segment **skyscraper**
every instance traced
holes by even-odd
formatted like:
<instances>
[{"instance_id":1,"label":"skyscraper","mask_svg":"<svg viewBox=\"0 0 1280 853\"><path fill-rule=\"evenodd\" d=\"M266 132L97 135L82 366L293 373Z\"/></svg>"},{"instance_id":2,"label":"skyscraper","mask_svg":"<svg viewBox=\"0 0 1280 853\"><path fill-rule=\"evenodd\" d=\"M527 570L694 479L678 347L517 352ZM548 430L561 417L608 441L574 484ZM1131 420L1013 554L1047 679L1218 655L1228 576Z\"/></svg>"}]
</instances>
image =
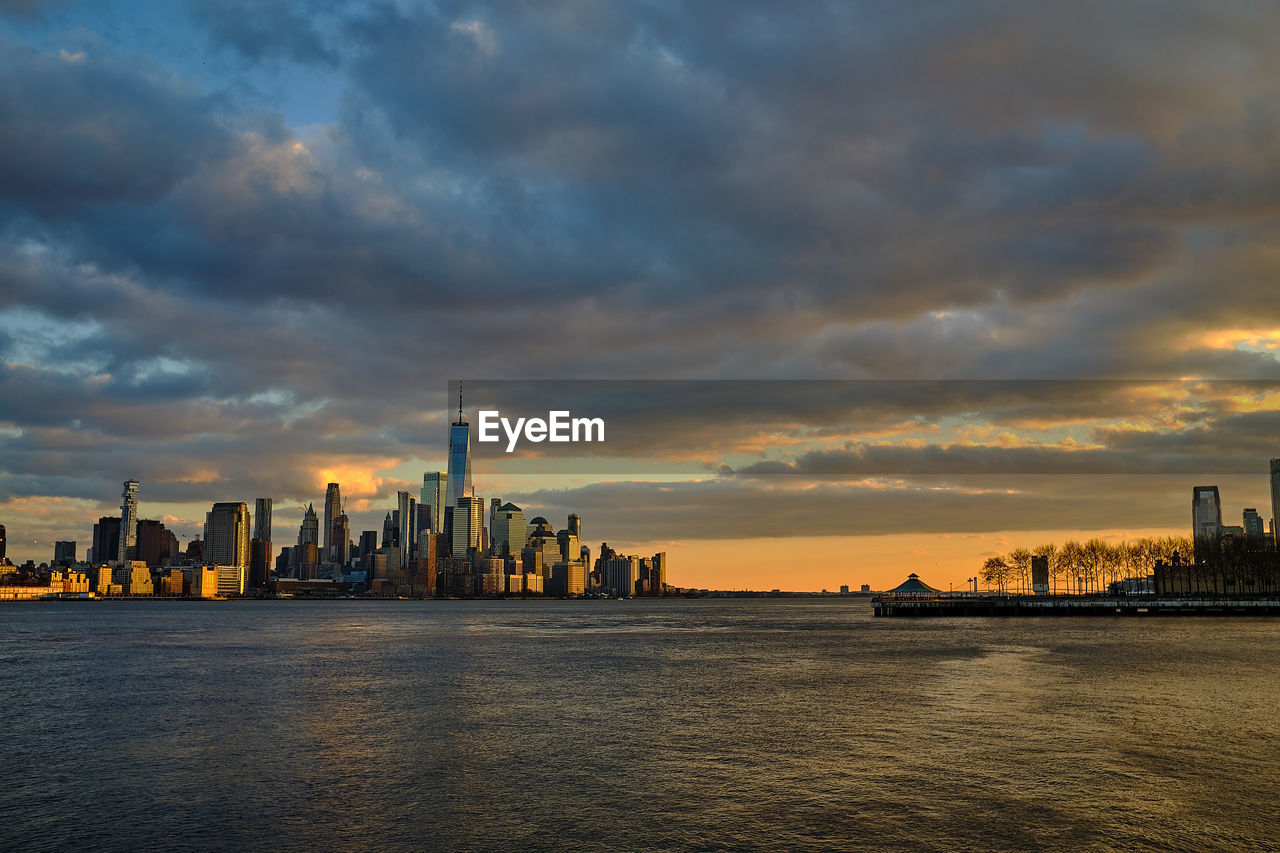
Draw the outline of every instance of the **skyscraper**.
<instances>
[{"instance_id":1,"label":"skyscraper","mask_svg":"<svg viewBox=\"0 0 1280 853\"><path fill-rule=\"evenodd\" d=\"M137 523L139 482L131 479L124 482L122 494L122 503L121 530L119 540L119 548L116 558L121 563L134 559L136 552L136 529Z\"/></svg>"},{"instance_id":2,"label":"skyscraper","mask_svg":"<svg viewBox=\"0 0 1280 853\"><path fill-rule=\"evenodd\" d=\"M318 520L312 504L310 502L304 513L303 520L300 527L297 545L318 545Z\"/></svg>"},{"instance_id":3,"label":"skyscraper","mask_svg":"<svg viewBox=\"0 0 1280 853\"><path fill-rule=\"evenodd\" d=\"M1248 507L1243 509L1243 527L1246 540L1251 548L1259 548L1264 540L1265 532L1265 526L1262 518L1255 508Z\"/></svg>"},{"instance_id":4,"label":"skyscraper","mask_svg":"<svg viewBox=\"0 0 1280 853\"><path fill-rule=\"evenodd\" d=\"M403 568L408 566L412 543L416 542L416 501L409 492L405 491L397 491L396 540L400 553L399 567Z\"/></svg>"},{"instance_id":5,"label":"skyscraper","mask_svg":"<svg viewBox=\"0 0 1280 853\"><path fill-rule=\"evenodd\" d=\"M334 535L334 526L342 512L340 488L339 483L328 483L327 487L324 510L323 543L322 560L331 561L335 560L334 546L336 539Z\"/></svg>"},{"instance_id":6,"label":"skyscraper","mask_svg":"<svg viewBox=\"0 0 1280 853\"><path fill-rule=\"evenodd\" d=\"M250 562L248 576L248 587L259 589L266 587L271 569L273 559L272 532L272 498L256 498L253 519L253 533L250 545Z\"/></svg>"},{"instance_id":7,"label":"skyscraper","mask_svg":"<svg viewBox=\"0 0 1280 853\"><path fill-rule=\"evenodd\" d=\"M499 507L492 525L493 552L495 556L520 555L527 541L525 521L522 508L508 502Z\"/></svg>"},{"instance_id":8,"label":"skyscraper","mask_svg":"<svg viewBox=\"0 0 1280 853\"><path fill-rule=\"evenodd\" d=\"M1272 458L1269 463L1272 513L1272 524L1273 546L1280 551L1280 458Z\"/></svg>"},{"instance_id":9,"label":"skyscraper","mask_svg":"<svg viewBox=\"0 0 1280 853\"><path fill-rule=\"evenodd\" d=\"M460 499L473 494L469 434L469 425L463 416L462 385L460 380L458 418L451 426L450 433L445 501L445 509L453 509L459 505ZM457 554L458 548L455 544L453 551ZM447 528L446 533L452 532ZM446 525L450 522L446 519Z\"/></svg>"},{"instance_id":10,"label":"skyscraper","mask_svg":"<svg viewBox=\"0 0 1280 853\"><path fill-rule=\"evenodd\" d=\"M253 538L268 542L272 541L272 509L273 501L271 497L256 498L253 522Z\"/></svg>"},{"instance_id":11,"label":"skyscraper","mask_svg":"<svg viewBox=\"0 0 1280 853\"><path fill-rule=\"evenodd\" d=\"M210 564L234 566L246 571L249 565L250 519L247 505L243 502L220 502L214 504L206 519L203 552L203 559Z\"/></svg>"},{"instance_id":12,"label":"skyscraper","mask_svg":"<svg viewBox=\"0 0 1280 853\"><path fill-rule=\"evenodd\" d=\"M3 564L7 558L7 554L6 531L4 525L0 524L0 564Z\"/></svg>"},{"instance_id":13,"label":"skyscraper","mask_svg":"<svg viewBox=\"0 0 1280 853\"><path fill-rule=\"evenodd\" d=\"M483 523L483 499L473 496L464 496L460 498L453 514L452 555L456 558L467 558L470 549L480 549Z\"/></svg>"},{"instance_id":14,"label":"skyscraper","mask_svg":"<svg viewBox=\"0 0 1280 853\"><path fill-rule=\"evenodd\" d=\"M1194 555L1197 562L1204 558L1207 544L1215 541L1220 536L1222 527L1221 518L1221 506L1218 486L1198 486L1193 488L1193 521L1192 534L1194 546Z\"/></svg>"},{"instance_id":15,"label":"skyscraper","mask_svg":"<svg viewBox=\"0 0 1280 853\"><path fill-rule=\"evenodd\" d=\"M429 508L431 522L430 529L435 532L441 532L443 528L445 499L447 476L445 472L425 472L423 478L423 486L421 491L419 505Z\"/></svg>"}]
</instances>

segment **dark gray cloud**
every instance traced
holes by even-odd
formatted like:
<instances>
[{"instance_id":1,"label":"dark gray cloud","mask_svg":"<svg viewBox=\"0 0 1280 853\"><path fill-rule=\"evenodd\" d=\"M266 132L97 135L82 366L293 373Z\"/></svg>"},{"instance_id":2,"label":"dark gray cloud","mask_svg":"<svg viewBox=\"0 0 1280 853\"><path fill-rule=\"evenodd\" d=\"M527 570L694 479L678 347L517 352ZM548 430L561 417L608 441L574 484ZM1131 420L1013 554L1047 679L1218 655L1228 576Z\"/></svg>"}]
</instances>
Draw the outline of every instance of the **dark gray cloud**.
<instances>
[{"instance_id":1,"label":"dark gray cloud","mask_svg":"<svg viewBox=\"0 0 1280 853\"><path fill-rule=\"evenodd\" d=\"M94 4L66 4L44 24L39 3L13 3L0 64L0 449L0 491L9 496L114 496L122 477L144 472L156 500L195 500L265 492L305 497L318 469L340 460L440 459L448 377L596 378L1277 378L1275 267L1280 117L1275 9L1247 3L1029 5L946 3L923 10L874 4L703 3L674 6L439 4L196 3L186 6L193 33L154 32L145 43L97 22ZM825 437L963 417L1013 431L1028 421L1152 418L1163 404L1065 383L1016 392L889 385L880 397L808 399L801 387L752 399L718 390L677 406L625 393L607 404L627 424L617 449L715 461L755 435ZM1077 470L1099 462L1126 470L1201 470L1226 448L1230 471L1267 452L1267 417L1222 409L1206 397L1174 432L1099 431L1100 450L866 446L783 449L770 462L818 475L855 460L855 471L913 471L932 453L939 470ZM262 92L339 81L331 121L293 127ZM155 44L207 45L208 57L173 57ZM716 489L754 489L742 475Z\"/></svg>"}]
</instances>

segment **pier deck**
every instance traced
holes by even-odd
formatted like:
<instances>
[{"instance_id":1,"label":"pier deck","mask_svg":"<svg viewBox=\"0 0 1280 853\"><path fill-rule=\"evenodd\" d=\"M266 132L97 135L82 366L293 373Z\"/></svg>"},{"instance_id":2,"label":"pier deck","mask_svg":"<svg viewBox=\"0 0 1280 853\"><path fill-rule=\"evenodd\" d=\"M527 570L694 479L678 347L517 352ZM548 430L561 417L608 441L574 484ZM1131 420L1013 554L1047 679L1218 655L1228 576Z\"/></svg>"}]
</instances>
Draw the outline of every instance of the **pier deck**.
<instances>
[{"instance_id":1,"label":"pier deck","mask_svg":"<svg viewBox=\"0 0 1280 853\"><path fill-rule=\"evenodd\" d=\"M1105 595L996 596L968 596L904 597L873 597L874 615L904 617L983 617L1116 615L1136 616L1159 615L1280 615L1280 597L1255 598L1222 596L1174 597L1150 595L1109 596Z\"/></svg>"}]
</instances>

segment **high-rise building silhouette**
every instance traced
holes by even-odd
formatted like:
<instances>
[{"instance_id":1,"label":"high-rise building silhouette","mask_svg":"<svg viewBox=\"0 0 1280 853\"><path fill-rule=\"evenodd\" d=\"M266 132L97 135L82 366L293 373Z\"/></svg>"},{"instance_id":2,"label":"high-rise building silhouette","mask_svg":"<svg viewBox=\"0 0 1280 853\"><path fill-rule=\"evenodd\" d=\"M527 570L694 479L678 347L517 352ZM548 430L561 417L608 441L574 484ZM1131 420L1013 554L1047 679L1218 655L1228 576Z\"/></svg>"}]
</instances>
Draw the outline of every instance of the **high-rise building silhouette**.
<instances>
[{"instance_id":1,"label":"high-rise building silhouette","mask_svg":"<svg viewBox=\"0 0 1280 853\"><path fill-rule=\"evenodd\" d=\"M319 545L318 534L319 525L317 516L310 502L304 512L303 520L300 526L297 544L298 546Z\"/></svg>"},{"instance_id":2,"label":"high-rise building silhouette","mask_svg":"<svg viewBox=\"0 0 1280 853\"><path fill-rule=\"evenodd\" d=\"M451 534L452 511L459 505L460 499L473 494L469 434L469 424L465 419L463 412L462 384L460 380L458 418L451 425L450 431L445 501L446 517L444 521L446 534ZM455 544L453 551L457 554L458 548Z\"/></svg>"},{"instance_id":3,"label":"high-rise building silhouette","mask_svg":"<svg viewBox=\"0 0 1280 853\"><path fill-rule=\"evenodd\" d=\"M1193 520L1192 531L1194 554L1197 563L1205 556L1206 548L1220 536L1222 531L1220 494L1217 486L1198 486L1193 488Z\"/></svg>"},{"instance_id":4,"label":"high-rise building silhouette","mask_svg":"<svg viewBox=\"0 0 1280 853\"><path fill-rule=\"evenodd\" d=\"M138 504L139 482L131 479L123 482L122 501L121 529L116 560L121 563L134 559L136 555L136 528L138 517Z\"/></svg>"},{"instance_id":5,"label":"high-rise building silhouette","mask_svg":"<svg viewBox=\"0 0 1280 853\"><path fill-rule=\"evenodd\" d=\"M244 502L221 502L215 503L206 517L203 557L207 563L235 567L245 570L249 568L251 526L248 508Z\"/></svg>"},{"instance_id":6,"label":"high-rise building silhouette","mask_svg":"<svg viewBox=\"0 0 1280 853\"><path fill-rule=\"evenodd\" d=\"M68 566L73 565L76 561L77 542L73 540L68 541L56 541L54 544L54 553L53 564L61 566Z\"/></svg>"},{"instance_id":7,"label":"high-rise building silhouette","mask_svg":"<svg viewBox=\"0 0 1280 853\"><path fill-rule=\"evenodd\" d=\"M253 533L252 538L268 542L272 541L272 511L273 501L271 497L256 498L253 519Z\"/></svg>"},{"instance_id":8,"label":"high-rise building silhouette","mask_svg":"<svg viewBox=\"0 0 1280 853\"><path fill-rule=\"evenodd\" d=\"M1255 508L1249 507L1243 510L1242 526L1246 540L1251 548L1256 548L1262 545L1265 538L1265 526L1262 518Z\"/></svg>"},{"instance_id":9,"label":"high-rise building silhouette","mask_svg":"<svg viewBox=\"0 0 1280 853\"><path fill-rule=\"evenodd\" d=\"M1272 516L1272 527L1273 547L1280 551L1280 458L1274 458L1269 461Z\"/></svg>"},{"instance_id":10,"label":"high-rise building silhouette","mask_svg":"<svg viewBox=\"0 0 1280 853\"><path fill-rule=\"evenodd\" d=\"M419 506L429 508L431 521L430 529L435 532L441 532L444 520L445 494L447 490L447 474L443 472L425 472L423 478L423 485L420 495Z\"/></svg>"},{"instance_id":11,"label":"high-rise building silhouette","mask_svg":"<svg viewBox=\"0 0 1280 853\"><path fill-rule=\"evenodd\" d=\"M397 528L391 512L388 512L384 520L382 535L382 548L390 548L395 545L397 534Z\"/></svg>"},{"instance_id":12,"label":"high-rise building silhouette","mask_svg":"<svg viewBox=\"0 0 1280 853\"><path fill-rule=\"evenodd\" d=\"M3 564L7 558L7 553L6 530L4 525L0 524L0 564Z\"/></svg>"},{"instance_id":13,"label":"high-rise building silhouette","mask_svg":"<svg viewBox=\"0 0 1280 853\"><path fill-rule=\"evenodd\" d=\"M456 558L466 558L472 549L480 550L483 533L483 499L470 495L459 498L453 516L452 555Z\"/></svg>"},{"instance_id":14,"label":"high-rise building silhouette","mask_svg":"<svg viewBox=\"0 0 1280 853\"><path fill-rule=\"evenodd\" d=\"M397 491L397 514L395 519L397 528L396 541L399 552L399 560L398 567L402 569L407 568L413 545L416 539L416 526L417 516L415 499L408 491Z\"/></svg>"},{"instance_id":15,"label":"high-rise building silhouette","mask_svg":"<svg viewBox=\"0 0 1280 853\"><path fill-rule=\"evenodd\" d=\"M159 521L143 519L137 522L137 539L135 560L145 562L149 567L158 568L176 561L179 548L176 536Z\"/></svg>"},{"instance_id":16,"label":"high-rise building silhouette","mask_svg":"<svg viewBox=\"0 0 1280 853\"><path fill-rule=\"evenodd\" d=\"M256 498L253 516L253 531L250 543L250 558L247 583L251 589L262 589L267 586L273 561L272 528L272 499L268 497Z\"/></svg>"},{"instance_id":17,"label":"high-rise building silhouette","mask_svg":"<svg viewBox=\"0 0 1280 853\"><path fill-rule=\"evenodd\" d=\"M340 487L339 483L327 483L322 533L323 537L322 559L326 561L335 561L334 545L336 540L334 526L342 512Z\"/></svg>"},{"instance_id":18,"label":"high-rise building silhouette","mask_svg":"<svg viewBox=\"0 0 1280 853\"><path fill-rule=\"evenodd\" d=\"M100 517L93 527L92 542L92 559L95 564L114 562L118 555L121 525L121 519L117 517Z\"/></svg>"},{"instance_id":19,"label":"high-rise building silhouette","mask_svg":"<svg viewBox=\"0 0 1280 853\"><path fill-rule=\"evenodd\" d=\"M519 556L526 543L526 526L523 511L520 507L508 502L499 507L492 525L493 552L497 557L510 555Z\"/></svg>"}]
</instances>

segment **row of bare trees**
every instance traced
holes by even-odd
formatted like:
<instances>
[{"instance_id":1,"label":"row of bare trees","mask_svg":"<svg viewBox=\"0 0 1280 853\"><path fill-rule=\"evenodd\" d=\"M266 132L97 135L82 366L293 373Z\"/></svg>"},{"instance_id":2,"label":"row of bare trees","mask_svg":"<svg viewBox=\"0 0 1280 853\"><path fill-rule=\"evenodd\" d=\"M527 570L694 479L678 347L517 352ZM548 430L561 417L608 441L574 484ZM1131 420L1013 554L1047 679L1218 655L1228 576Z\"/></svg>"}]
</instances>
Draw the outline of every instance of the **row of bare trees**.
<instances>
[{"instance_id":1,"label":"row of bare trees","mask_svg":"<svg viewBox=\"0 0 1280 853\"><path fill-rule=\"evenodd\" d=\"M1046 557L1051 592L1090 594L1105 591L1111 583L1133 577L1144 577L1151 574L1157 561L1190 560L1193 544L1190 537L1171 536L1159 538L1146 538L1113 544L1097 538L1082 542L1068 540L1059 546L1051 543L1028 549L1020 546L1007 554L992 556L985 561L979 575L985 584L1002 592L1030 593L1032 557Z\"/></svg>"}]
</instances>

